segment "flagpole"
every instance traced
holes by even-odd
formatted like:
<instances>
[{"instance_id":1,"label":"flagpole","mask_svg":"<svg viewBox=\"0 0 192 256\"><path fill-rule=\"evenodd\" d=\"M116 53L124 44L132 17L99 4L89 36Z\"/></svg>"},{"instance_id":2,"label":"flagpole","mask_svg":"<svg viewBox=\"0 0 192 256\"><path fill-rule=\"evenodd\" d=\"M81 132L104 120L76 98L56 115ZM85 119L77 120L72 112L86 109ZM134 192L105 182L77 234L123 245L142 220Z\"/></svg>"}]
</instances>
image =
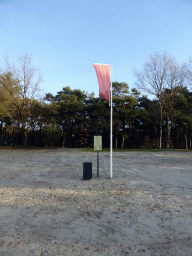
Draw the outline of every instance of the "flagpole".
<instances>
[{"instance_id":1,"label":"flagpole","mask_svg":"<svg viewBox=\"0 0 192 256\"><path fill-rule=\"evenodd\" d=\"M110 178L112 178L112 156L113 142L112 125L113 121L112 116L113 105L112 100L112 65L110 64L111 65L105 64L95 63L92 65L94 66L96 73L99 85L99 88L101 84L105 89L105 91L109 84L109 80L110 78L110 95L111 101L108 97L108 90L106 91L105 92L104 95L100 96L108 100L110 100L109 103L111 107L110 124ZM106 69L103 74L103 71L96 69L96 67L94 65L105 66L109 66L110 72L110 77L108 77L108 73L107 75L108 69ZM107 82L107 84L103 83L106 82ZM106 93L107 91L107 95ZM102 89L103 91L103 88Z\"/></svg>"},{"instance_id":2,"label":"flagpole","mask_svg":"<svg viewBox=\"0 0 192 256\"><path fill-rule=\"evenodd\" d=\"M110 126L110 178L112 178L112 153L113 145L112 130L112 121L113 123L112 114L112 109L113 111L112 107L112 103L113 105L112 100L112 65L110 65L111 69L111 85L110 90L111 96L110 94L111 99L110 104L111 102L110 106L111 104L111 111Z\"/></svg>"}]
</instances>

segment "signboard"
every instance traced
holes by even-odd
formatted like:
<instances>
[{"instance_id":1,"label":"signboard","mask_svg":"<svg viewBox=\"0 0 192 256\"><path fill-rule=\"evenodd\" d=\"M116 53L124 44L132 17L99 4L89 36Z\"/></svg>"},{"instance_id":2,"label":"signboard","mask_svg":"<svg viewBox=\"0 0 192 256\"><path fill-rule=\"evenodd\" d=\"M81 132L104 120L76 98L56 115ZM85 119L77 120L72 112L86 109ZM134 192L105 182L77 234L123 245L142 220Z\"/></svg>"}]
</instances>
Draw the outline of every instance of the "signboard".
<instances>
[{"instance_id":1,"label":"signboard","mask_svg":"<svg viewBox=\"0 0 192 256\"><path fill-rule=\"evenodd\" d=\"M100 151L101 149L102 151L102 136L94 136L94 150Z\"/></svg>"}]
</instances>

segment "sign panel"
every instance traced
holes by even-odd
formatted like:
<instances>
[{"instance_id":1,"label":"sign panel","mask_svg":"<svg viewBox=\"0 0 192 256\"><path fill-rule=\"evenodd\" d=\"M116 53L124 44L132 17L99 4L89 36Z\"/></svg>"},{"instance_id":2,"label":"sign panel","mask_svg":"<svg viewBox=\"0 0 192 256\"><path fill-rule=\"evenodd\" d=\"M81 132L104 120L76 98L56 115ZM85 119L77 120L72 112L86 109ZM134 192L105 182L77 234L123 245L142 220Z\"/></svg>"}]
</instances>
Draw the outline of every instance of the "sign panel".
<instances>
[{"instance_id":1,"label":"sign panel","mask_svg":"<svg viewBox=\"0 0 192 256\"><path fill-rule=\"evenodd\" d=\"M102 136L94 136L94 150L100 151L101 149L102 151Z\"/></svg>"}]
</instances>

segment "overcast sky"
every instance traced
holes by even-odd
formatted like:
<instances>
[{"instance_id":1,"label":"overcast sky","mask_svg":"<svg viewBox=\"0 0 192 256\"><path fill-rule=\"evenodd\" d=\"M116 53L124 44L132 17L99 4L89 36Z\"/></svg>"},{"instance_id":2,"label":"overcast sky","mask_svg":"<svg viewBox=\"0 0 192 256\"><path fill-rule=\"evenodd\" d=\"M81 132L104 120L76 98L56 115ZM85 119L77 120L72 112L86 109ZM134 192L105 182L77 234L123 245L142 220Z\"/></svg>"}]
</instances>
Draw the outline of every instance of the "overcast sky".
<instances>
[{"instance_id":1,"label":"overcast sky","mask_svg":"<svg viewBox=\"0 0 192 256\"><path fill-rule=\"evenodd\" d=\"M43 85L46 92L50 92L54 95L64 87L69 86L73 89L79 89L90 92L94 92L96 97L98 97L99 89L96 75L92 63L113 64L113 81L128 83L130 89L134 87L135 77L134 79L133 68L141 70L144 62L147 61L149 55L157 51L162 53L166 50L176 57L177 61L181 63L188 60L192 53L192 1L188 0L59 0L0 0L0 66L4 64L3 60L6 53L8 54L12 63L16 63L18 55L24 53L32 55L33 63L41 72L44 79Z\"/></svg>"}]
</instances>

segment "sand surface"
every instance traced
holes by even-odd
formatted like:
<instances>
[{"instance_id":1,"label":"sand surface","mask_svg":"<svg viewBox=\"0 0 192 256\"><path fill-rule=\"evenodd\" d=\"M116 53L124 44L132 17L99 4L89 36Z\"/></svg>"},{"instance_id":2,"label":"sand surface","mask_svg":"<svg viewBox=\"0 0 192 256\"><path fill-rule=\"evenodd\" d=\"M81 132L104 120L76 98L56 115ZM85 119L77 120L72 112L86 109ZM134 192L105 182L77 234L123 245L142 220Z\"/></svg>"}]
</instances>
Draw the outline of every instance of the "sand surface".
<instances>
[{"instance_id":1,"label":"sand surface","mask_svg":"<svg viewBox=\"0 0 192 256\"><path fill-rule=\"evenodd\" d=\"M192 255L192 152L186 152L117 152L113 152L113 179L109 178L109 172L110 153L100 152L100 177L97 178L97 152L86 153L76 150L67 149L27 150L0 150L0 255L29 255L77 255L153 255L188 256ZM82 180L84 162L93 162L93 178L89 180Z\"/></svg>"}]
</instances>

